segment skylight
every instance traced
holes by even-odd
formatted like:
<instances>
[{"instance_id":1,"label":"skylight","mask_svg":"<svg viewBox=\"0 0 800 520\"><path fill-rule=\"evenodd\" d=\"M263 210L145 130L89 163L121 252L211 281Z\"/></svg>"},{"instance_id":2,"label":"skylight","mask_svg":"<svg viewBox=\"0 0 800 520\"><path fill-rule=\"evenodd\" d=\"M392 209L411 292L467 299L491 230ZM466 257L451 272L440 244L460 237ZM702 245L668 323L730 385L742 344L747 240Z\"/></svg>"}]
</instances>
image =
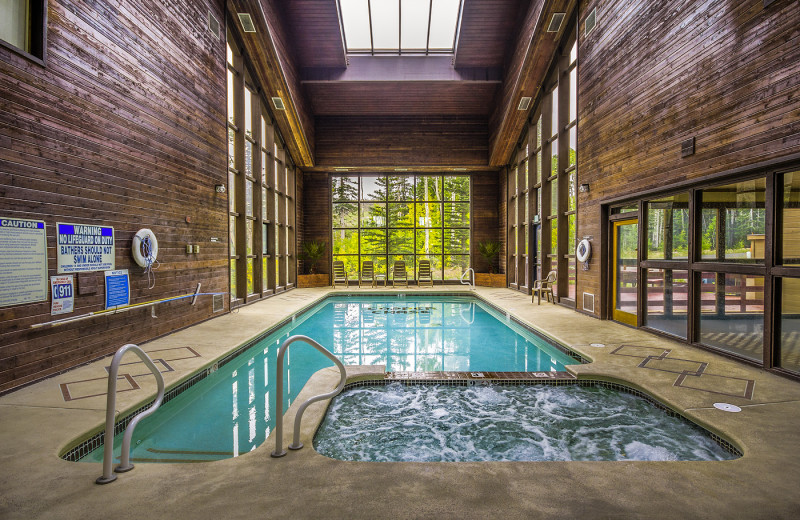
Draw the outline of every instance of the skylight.
<instances>
[{"instance_id":1,"label":"skylight","mask_svg":"<svg viewBox=\"0 0 800 520\"><path fill-rule=\"evenodd\" d=\"M455 46L463 0L338 0L347 53L354 54L453 54Z\"/></svg>"}]
</instances>

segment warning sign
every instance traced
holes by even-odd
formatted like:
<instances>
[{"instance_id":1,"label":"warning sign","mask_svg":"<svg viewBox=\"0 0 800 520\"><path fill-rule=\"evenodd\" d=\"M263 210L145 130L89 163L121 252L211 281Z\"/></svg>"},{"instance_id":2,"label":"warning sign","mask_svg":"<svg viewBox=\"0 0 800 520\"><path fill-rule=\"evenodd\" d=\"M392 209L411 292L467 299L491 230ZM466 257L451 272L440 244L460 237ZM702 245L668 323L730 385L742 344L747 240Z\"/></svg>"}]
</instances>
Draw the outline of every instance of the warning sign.
<instances>
[{"instance_id":1,"label":"warning sign","mask_svg":"<svg viewBox=\"0 0 800 520\"><path fill-rule=\"evenodd\" d=\"M73 275L60 275L58 276L51 276L51 292L52 296L51 315L63 314L73 312L74 306Z\"/></svg>"},{"instance_id":2,"label":"warning sign","mask_svg":"<svg viewBox=\"0 0 800 520\"><path fill-rule=\"evenodd\" d=\"M47 251L45 223L42 221L0 217L0 307L43 301L47 301Z\"/></svg>"},{"instance_id":3,"label":"warning sign","mask_svg":"<svg viewBox=\"0 0 800 520\"><path fill-rule=\"evenodd\" d=\"M114 233L113 227L75 224L57 223L57 273L66 273L113 270L115 266Z\"/></svg>"}]
</instances>

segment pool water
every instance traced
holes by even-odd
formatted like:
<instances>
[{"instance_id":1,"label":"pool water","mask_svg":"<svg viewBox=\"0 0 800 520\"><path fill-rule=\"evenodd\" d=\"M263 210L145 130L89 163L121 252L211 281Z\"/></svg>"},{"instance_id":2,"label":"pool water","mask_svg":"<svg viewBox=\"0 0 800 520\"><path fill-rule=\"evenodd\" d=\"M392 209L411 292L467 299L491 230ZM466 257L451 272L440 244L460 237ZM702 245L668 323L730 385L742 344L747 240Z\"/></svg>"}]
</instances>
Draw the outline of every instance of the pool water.
<instances>
[{"instance_id":1,"label":"pool water","mask_svg":"<svg viewBox=\"0 0 800 520\"><path fill-rule=\"evenodd\" d=\"M461 386L426 385L406 386L396 383L346 390L334 399L314 440L315 450L334 459L354 461L568 461L625 460L667 461L684 460L725 460L735 458L710 438L705 431L683 419L669 415L641 397L609 388L577 385Z\"/></svg>"},{"instance_id":2,"label":"pool water","mask_svg":"<svg viewBox=\"0 0 800 520\"><path fill-rule=\"evenodd\" d=\"M235 457L253 450L264 442L274 425L276 362L278 347L291 335L306 335L328 348L345 364L375 365L384 364L389 371L564 371L565 365L579 363L544 340L472 297L394 295L383 297L336 297L327 299L268 336L188 390L170 401L136 427L132 441L131 460L135 462L192 462ZM334 364L307 344L295 344L287 351L284 377L286 393L283 409L288 407L314 372ZM85 461L102 461L101 447L81 459ZM121 434L115 437L115 454L118 458Z\"/></svg>"}]
</instances>

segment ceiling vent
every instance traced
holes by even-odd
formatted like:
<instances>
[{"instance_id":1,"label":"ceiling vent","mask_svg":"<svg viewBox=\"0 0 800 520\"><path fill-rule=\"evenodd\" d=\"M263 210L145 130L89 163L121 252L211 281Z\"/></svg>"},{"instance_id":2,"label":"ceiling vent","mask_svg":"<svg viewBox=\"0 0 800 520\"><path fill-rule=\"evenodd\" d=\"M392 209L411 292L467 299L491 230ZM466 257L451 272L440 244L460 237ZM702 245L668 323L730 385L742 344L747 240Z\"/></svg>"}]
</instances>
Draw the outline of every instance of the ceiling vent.
<instances>
[{"instance_id":1,"label":"ceiling vent","mask_svg":"<svg viewBox=\"0 0 800 520\"><path fill-rule=\"evenodd\" d=\"M522 97L518 105L518 110L520 111L524 111L528 110L531 104L532 98L530 97Z\"/></svg>"},{"instance_id":2,"label":"ceiling vent","mask_svg":"<svg viewBox=\"0 0 800 520\"><path fill-rule=\"evenodd\" d=\"M588 15L585 21L585 36L589 35L591 31L595 28L596 24L596 7Z\"/></svg>"},{"instance_id":3,"label":"ceiling vent","mask_svg":"<svg viewBox=\"0 0 800 520\"><path fill-rule=\"evenodd\" d=\"M238 13L239 18L244 32L251 33L255 33L256 31L254 24L251 17L248 13Z\"/></svg>"},{"instance_id":4,"label":"ceiling vent","mask_svg":"<svg viewBox=\"0 0 800 520\"><path fill-rule=\"evenodd\" d=\"M283 100L279 97L271 97L275 109L278 110L285 110L285 106Z\"/></svg>"},{"instance_id":5,"label":"ceiling vent","mask_svg":"<svg viewBox=\"0 0 800 520\"><path fill-rule=\"evenodd\" d=\"M208 28L211 33L219 40L220 23L214 15L209 11L208 14Z\"/></svg>"},{"instance_id":6,"label":"ceiling vent","mask_svg":"<svg viewBox=\"0 0 800 520\"><path fill-rule=\"evenodd\" d=\"M549 25L546 32L557 33L560 29L563 21L565 17L566 13L554 13L552 17Z\"/></svg>"}]
</instances>

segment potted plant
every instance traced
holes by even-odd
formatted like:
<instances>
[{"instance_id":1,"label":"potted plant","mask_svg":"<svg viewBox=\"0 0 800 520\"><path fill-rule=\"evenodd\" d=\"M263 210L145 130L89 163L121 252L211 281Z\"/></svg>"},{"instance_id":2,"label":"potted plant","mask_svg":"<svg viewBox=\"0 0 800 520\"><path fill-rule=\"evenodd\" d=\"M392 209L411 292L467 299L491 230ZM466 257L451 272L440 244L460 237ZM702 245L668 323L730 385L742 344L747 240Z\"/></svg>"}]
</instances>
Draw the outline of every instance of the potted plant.
<instances>
[{"instance_id":1,"label":"potted plant","mask_svg":"<svg viewBox=\"0 0 800 520\"><path fill-rule=\"evenodd\" d=\"M488 240L477 243L477 247L480 254L486 261L488 265L488 273L475 273L475 284L480 286L495 287L506 287L506 279L505 274L495 274L494 269L495 263L501 249L501 243L494 241Z\"/></svg>"},{"instance_id":2,"label":"potted plant","mask_svg":"<svg viewBox=\"0 0 800 520\"><path fill-rule=\"evenodd\" d=\"M309 240L302 243L302 252L298 255L304 262L304 266L310 273L298 275L298 288L323 287L329 285L329 274L316 274L316 265L320 259L324 256L326 248L326 243L321 240Z\"/></svg>"}]
</instances>

